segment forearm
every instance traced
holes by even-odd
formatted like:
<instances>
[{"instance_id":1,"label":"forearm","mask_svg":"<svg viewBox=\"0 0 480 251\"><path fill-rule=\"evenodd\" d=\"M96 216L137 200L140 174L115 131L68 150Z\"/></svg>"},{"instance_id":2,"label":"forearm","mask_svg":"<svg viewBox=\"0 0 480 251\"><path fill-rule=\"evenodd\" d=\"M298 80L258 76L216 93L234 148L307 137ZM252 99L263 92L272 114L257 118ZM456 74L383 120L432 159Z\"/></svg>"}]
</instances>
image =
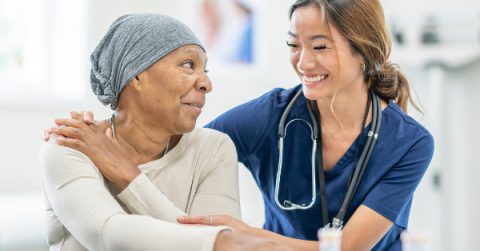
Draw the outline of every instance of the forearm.
<instances>
[{"instance_id":1,"label":"forearm","mask_svg":"<svg viewBox=\"0 0 480 251\"><path fill-rule=\"evenodd\" d=\"M302 251L319 251L319 241L310 241L297 239L288 237L266 230L258 228L250 228L247 233L257 236L262 237L269 238L290 247L295 250ZM372 249L366 246L373 247L375 243L367 240L367 241L362 238L357 238L350 233L344 234L341 241L342 251L353 251L368 250Z\"/></svg>"},{"instance_id":2,"label":"forearm","mask_svg":"<svg viewBox=\"0 0 480 251\"><path fill-rule=\"evenodd\" d=\"M166 251L173 250L184 251L193 250L210 251L214 250L215 242L217 237L220 232L226 229L225 227L211 227L189 226L171 223L154 219L150 217L135 215L117 215L110 218L106 224L102 232L102 240L105 250L145 250Z\"/></svg>"},{"instance_id":3,"label":"forearm","mask_svg":"<svg viewBox=\"0 0 480 251\"><path fill-rule=\"evenodd\" d=\"M176 222L176 218L179 216L185 215L185 213L173 204L150 180L145 174L140 174L130 183L128 187L121 192L118 197L128 208L130 212L134 214L150 216L154 218L164 220L170 222Z\"/></svg>"},{"instance_id":4,"label":"forearm","mask_svg":"<svg viewBox=\"0 0 480 251\"><path fill-rule=\"evenodd\" d=\"M199 250L212 251L218 232L227 227L209 227L187 226L172 223L145 216L126 214L121 209L107 192L99 192L103 188L94 185L97 183L94 178L77 178L64 186L54 190L50 187L47 193L52 199L50 200L58 217L75 238L81 241L83 245L90 250L154 250L158 251L181 250ZM73 201L75 197L84 198L77 202ZM190 240L185 243L185 239ZM81 195L85 193L86 197Z\"/></svg>"},{"instance_id":5,"label":"forearm","mask_svg":"<svg viewBox=\"0 0 480 251\"><path fill-rule=\"evenodd\" d=\"M295 250L302 251L318 251L319 249L319 245L317 241L310 241L297 239L284 236L270 231L259 228L255 228L251 227L247 232L248 233L256 236L268 238L272 239L278 242L288 246Z\"/></svg>"},{"instance_id":6,"label":"forearm","mask_svg":"<svg viewBox=\"0 0 480 251\"><path fill-rule=\"evenodd\" d=\"M138 167L128 164L123 168L119 168L117 173L111 174L111 178L112 177L110 181L114 184L119 191L122 191L126 189L132 181L136 179L141 173L140 169Z\"/></svg>"},{"instance_id":7,"label":"forearm","mask_svg":"<svg viewBox=\"0 0 480 251\"><path fill-rule=\"evenodd\" d=\"M345 226L342 235L342 250L347 250L364 251L370 250L379 242L392 226L393 223L373 210L363 205L361 205L354 213Z\"/></svg>"}]
</instances>

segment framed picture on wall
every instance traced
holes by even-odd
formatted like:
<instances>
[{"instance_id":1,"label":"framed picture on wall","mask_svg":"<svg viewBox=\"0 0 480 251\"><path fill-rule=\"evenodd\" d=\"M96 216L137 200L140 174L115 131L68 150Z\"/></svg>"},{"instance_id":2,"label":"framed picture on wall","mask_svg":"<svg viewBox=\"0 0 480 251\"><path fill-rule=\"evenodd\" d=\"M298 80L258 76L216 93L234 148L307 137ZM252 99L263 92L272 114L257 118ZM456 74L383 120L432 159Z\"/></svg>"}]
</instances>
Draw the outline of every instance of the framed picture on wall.
<instances>
[{"instance_id":1,"label":"framed picture on wall","mask_svg":"<svg viewBox=\"0 0 480 251\"><path fill-rule=\"evenodd\" d=\"M206 48L209 60L208 64L217 72L222 72L229 75L233 72L243 72L246 74L255 74L256 70L261 63L261 58L258 52L258 48L260 43L260 21L259 14L262 1L248 0L196 0L195 4L190 6L187 22L199 36Z\"/></svg>"}]
</instances>

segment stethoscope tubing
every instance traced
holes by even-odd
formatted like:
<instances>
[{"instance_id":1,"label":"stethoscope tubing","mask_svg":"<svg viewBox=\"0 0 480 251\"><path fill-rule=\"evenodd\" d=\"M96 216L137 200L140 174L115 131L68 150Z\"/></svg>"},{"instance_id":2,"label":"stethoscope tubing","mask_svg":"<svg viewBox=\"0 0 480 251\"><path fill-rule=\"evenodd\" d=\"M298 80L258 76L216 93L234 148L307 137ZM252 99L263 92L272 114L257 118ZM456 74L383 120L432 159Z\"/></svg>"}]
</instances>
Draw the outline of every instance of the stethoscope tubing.
<instances>
[{"instance_id":1,"label":"stethoscope tubing","mask_svg":"<svg viewBox=\"0 0 480 251\"><path fill-rule=\"evenodd\" d=\"M365 146L366 151L363 150L354 173L351 184L348 189L344 200L336 217L337 219L333 221L340 225L343 225L343 220L345 217L348 208L357 190L369 161L377 140L381 121L381 112L380 101L377 95L375 95L371 90L369 94L372 100L372 124L367 136L367 140ZM334 225L333 227L339 227Z\"/></svg>"},{"instance_id":2,"label":"stethoscope tubing","mask_svg":"<svg viewBox=\"0 0 480 251\"><path fill-rule=\"evenodd\" d=\"M283 145L286 134L286 130L291 122L302 119L295 119L288 122L285 126L285 122L294 105L303 93L301 89L295 95L288 105L281 117L278 129L278 138L279 158L275 186L275 202L282 210L295 210L299 209L304 210L311 208L314 204L316 200L315 158L318 153L320 162L323 158L321 152L317 153L318 148L317 143L322 140L319 131L319 127L311 107L307 104L308 110L313 124L313 128L309 123L305 121L312 131L311 136L313 142L312 151L312 198L310 202L306 207L304 204L298 205L286 199L282 205L279 200L279 191L283 160ZM371 127L368 133L366 142L356 167L348 189L337 216L333 218L332 227L337 228L342 228L346 212L358 188L365 171L378 138L378 133L380 129L382 112L380 98L371 89L368 94L372 105L372 122ZM329 221L328 212L323 212L327 210L323 168L319 168L320 186L320 194L323 199L321 201L323 220L326 226L330 226ZM368 115L368 107L367 105L366 116Z\"/></svg>"},{"instance_id":3,"label":"stethoscope tubing","mask_svg":"<svg viewBox=\"0 0 480 251\"><path fill-rule=\"evenodd\" d=\"M312 167L311 165L312 171L312 184L314 184L312 187L312 197L310 203L306 206L293 203L287 200L286 199L282 205L279 200L279 191L281 175L282 171L283 159L283 145L284 137L286 137L286 133L281 137L279 139L279 160L277 170L275 189L274 194L275 192L275 201L277 205L283 210L295 210L297 209L306 210L310 208L315 204L316 198L316 191L315 158L315 154L317 147L316 141L314 137L314 131L311 125L307 122L302 119L295 119L290 121L289 121L285 127L285 132L289 125L293 122L298 121L302 121L307 124L310 128L312 133L311 134L311 138L313 143L312 146L312 154L311 159ZM284 205L288 203L290 205Z\"/></svg>"}]
</instances>

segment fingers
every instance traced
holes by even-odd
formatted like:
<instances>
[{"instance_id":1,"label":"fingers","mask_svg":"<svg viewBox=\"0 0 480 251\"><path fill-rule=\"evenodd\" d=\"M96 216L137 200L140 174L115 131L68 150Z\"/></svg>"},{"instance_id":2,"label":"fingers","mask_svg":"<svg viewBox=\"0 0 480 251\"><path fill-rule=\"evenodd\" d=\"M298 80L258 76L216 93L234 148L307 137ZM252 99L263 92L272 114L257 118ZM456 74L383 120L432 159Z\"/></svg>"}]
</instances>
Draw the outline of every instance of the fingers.
<instances>
[{"instance_id":1,"label":"fingers","mask_svg":"<svg viewBox=\"0 0 480 251\"><path fill-rule=\"evenodd\" d=\"M224 225L228 225L227 223L228 219L226 216L220 215L210 215L208 216L179 216L177 219L178 222L184 224L199 224L217 226Z\"/></svg>"},{"instance_id":2,"label":"fingers","mask_svg":"<svg viewBox=\"0 0 480 251\"><path fill-rule=\"evenodd\" d=\"M55 134L64 136L70 138L78 139L82 139L82 134L81 129L76 128L72 127L55 127L57 128L52 128L52 133L56 133Z\"/></svg>"},{"instance_id":3,"label":"fingers","mask_svg":"<svg viewBox=\"0 0 480 251\"><path fill-rule=\"evenodd\" d=\"M57 126L63 126L79 128L85 128L86 126L82 119L81 121L74 119L55 119L55 124L56 122Z\"/></svg>"},{"instance_id":4,"label":"fingers","mask_svg":"<svg viewBox=\"0 0 480 251\"><path fill-rule=\"evenodd\" d=\"M76 139L68 138L66 138L62 136L57 136L56 138L56 142L59 146L60 145L72 148L82 152L85 153L88 149L85 144L81 141Z\"/></svg>"},{"instance_id":5,"label":"fingers","mask_svg":"<svg viewBox=\"0 0 480 251\"><path fill-rule=\"evenodd\" d=\"M196 224L211 225L209 220L212 219L212 226L213 224L213 218L214 217L210 218L210 216L179 216L177 219L178 222L184 224Z\"/></svg>"},{"instance_id":6,"label":"fingers","mask_svg":"<svg viewBox=\"0 0 480 251\"><path fill-rule=\"evenodd\" d=\"M70 113L71 119L82 121L86 123L86 124L90 124L94 123L94 116L93 112L87 111L75 112L77 111L71 111Z\"/></svg>"},{"instance_id":7,"label":"fingers","mask_svg":"<svg viewBox=\"0 0 480 251\"><path fill-rule=\"evenodd\" d=\"M83 120L83 112L81 112L71 111L70 113L71 119L79 120Z\"/></svg>"},{"instance_id":8,"label":"fingers","mask_svg":"<svg viewBox=\"0 0 480 251\"><path fill-rule=\"evenodd\" d=\"M87 111L78 112L74 111L70 111L70 119L55 119L56 130L57 129L62 126L72 127L77 128L82 128L82 125L85 124L89 125L94 123L94 116L93 112ZM54 128L48 128L43 131L43 140L47 142L50 138L50 136L54 132ZM70 137L79 138L74 134L70 134L77 132L74 130L69 130L60 132L57 130L56 134L65 136ZM109 126L107 125L108 121L103 121L99 123L100 127L105 129Z\"/></svg>"},{"instance_id":9,"label":"fingers","mask_svg":"<svg viewBox=\"0 0 480 251\"><path fill-rule=\"evenodd\" d=\"M78 120L83 120L82 117L82 116L79 112L71 111L70 114L71 119ZM64 124L58 122L62 120L63 119L55 119L54 122L56 127L58 127Z\"/></svg>"},{"instance_id":10,"label":"fingers","mask_svg":"<svg viewBox=\"0 0 480 251\"><path fill-rule=\"evenodd\" d=\"M88 124L90 124L94 123L94 116L93 112L87 111L85 112L83 112L83 121Z\"/></svg>"},{"instance_id":11,"label":"fingers","mask_svg":"<svg viewBox=\"0 0 480 251\"><path fill-rule=\"evenodd\" d=\"M43 131L43 140L46 142L49 140L50 136L52 133L52 128L49 128Z\"/></svg>"}]
</instances>

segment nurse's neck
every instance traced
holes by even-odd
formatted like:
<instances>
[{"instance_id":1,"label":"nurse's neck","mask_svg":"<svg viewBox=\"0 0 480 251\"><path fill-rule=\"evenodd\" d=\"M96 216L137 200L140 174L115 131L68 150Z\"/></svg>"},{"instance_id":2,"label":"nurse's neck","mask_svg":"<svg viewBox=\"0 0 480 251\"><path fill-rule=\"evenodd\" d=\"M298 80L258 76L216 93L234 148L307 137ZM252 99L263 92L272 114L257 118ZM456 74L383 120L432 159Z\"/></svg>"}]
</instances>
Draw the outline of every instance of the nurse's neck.
<instances>
[{"instance_id":1,"label":"nurse's neck","mask_svg":"<svg viewBox=\"0 0 480 251\"><path fill-rule=\"evenodd\" d=\"M320 111L322 127L323 125L330 131L339 133L349 131L355 130L361 126L363 119L368 98L368 93L365 84L356 86L339 91L333 96L317 100L318 107ZM371 118L371 107L367 118L366 125L370 122Z\"/></svg>"}]
</instances>

